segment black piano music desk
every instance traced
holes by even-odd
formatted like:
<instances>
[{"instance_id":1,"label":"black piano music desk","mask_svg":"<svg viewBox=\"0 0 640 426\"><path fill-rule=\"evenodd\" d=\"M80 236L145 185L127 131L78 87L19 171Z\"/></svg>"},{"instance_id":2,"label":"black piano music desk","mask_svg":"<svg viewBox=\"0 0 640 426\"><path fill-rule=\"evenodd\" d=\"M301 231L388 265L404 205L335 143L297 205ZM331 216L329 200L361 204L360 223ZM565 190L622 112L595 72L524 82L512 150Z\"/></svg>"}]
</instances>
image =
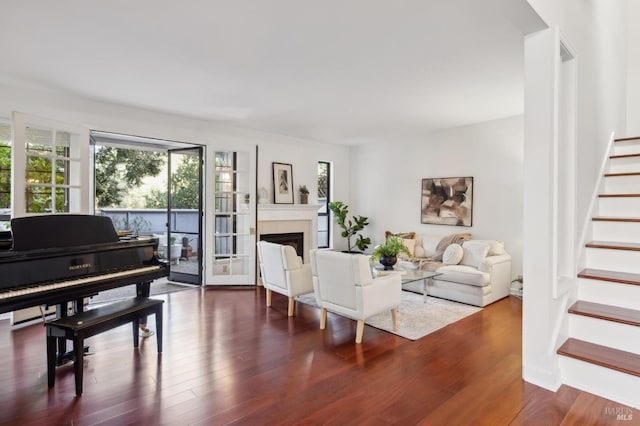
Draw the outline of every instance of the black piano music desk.
<instances>
[{"instance_id":1,"label":"black piano music desk","mask_svg":"<svg viewBox=\"0 0 640 426\"><path fill-rule=\"evenodd\" d=\"M53 387L55 383L55 372L57 356L57 339L65 338L73 341L74 359L74 367L76 394L81 396L83 385L83 373L84 339L131 322L133 330L133 338L134 348L139 346L139 321L148 315L155 314L157 345L158 353L162 353L162 306L164 301L155 299L143 298L131 298L70 316L57 319L46 323L48 386Z\"/></svg>"}]
</instances>

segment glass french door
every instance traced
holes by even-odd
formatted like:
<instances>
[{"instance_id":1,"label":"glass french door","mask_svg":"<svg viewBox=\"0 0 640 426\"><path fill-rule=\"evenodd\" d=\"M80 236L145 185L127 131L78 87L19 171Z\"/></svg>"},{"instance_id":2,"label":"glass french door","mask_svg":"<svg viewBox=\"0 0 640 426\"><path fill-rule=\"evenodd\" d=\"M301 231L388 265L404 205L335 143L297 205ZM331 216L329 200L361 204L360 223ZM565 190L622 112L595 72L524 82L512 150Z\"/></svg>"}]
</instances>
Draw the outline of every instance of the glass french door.
<instances>
[{"instance_id":1,"label":"glass french door","mask_svg":"<svg viewBox=\"0 0 640 426\"><path fill-rule=\"evenodd\" d=\"M256 231L256 146L246 150L231 149L227 150L215 149L207 158L207 169L212 171L207 178L207 244L205 248L207 254L206 263L206 285L256 285L255 269L256 265Z\"/></svg>"},{"instance_id":2,"label":"glass french door","mask_svg":"<svg viewBox=\"0 0 640 426\"><path fill-rule=\"evenodd\" d=\"M202 285L202 214L203 210L202 193L203 163L203 146L181 149L174 149L168 150L168 209L167 223L168 227L167 247L163 248L169 260L169 280L198 285Z\"/></svg>"}]
</instances>

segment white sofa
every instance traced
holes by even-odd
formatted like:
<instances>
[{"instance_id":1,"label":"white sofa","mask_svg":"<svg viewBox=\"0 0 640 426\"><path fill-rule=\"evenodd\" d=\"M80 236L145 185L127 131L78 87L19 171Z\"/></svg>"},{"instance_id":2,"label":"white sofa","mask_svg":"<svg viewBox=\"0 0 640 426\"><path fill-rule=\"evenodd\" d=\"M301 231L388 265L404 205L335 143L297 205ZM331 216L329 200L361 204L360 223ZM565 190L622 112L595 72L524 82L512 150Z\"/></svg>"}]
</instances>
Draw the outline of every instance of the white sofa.
<instances>
[{"instance_id":1,"label":"white sofa","mask_svg":"<svg viewBox=\"0 0 640 426\"><path fill-rule=\"evenodd\" d=\"M425 269L432 269L441 274L431 279L427 287L427 294L433 296L477 306L485 306L509 295L511 280L511 256L505 251L503 242L493 240L478 240L470 239L462 242L462 257L459 263L455 263L455 259L443 259L428 261L427 259L439 258L440 253L436 250L443 239L448 237L422 234L415 236L413 243L413 253L418 264ZM420 288L411 288L412 284L407 284L407 288L421 292Z\"/></svg>"}]
</instances>

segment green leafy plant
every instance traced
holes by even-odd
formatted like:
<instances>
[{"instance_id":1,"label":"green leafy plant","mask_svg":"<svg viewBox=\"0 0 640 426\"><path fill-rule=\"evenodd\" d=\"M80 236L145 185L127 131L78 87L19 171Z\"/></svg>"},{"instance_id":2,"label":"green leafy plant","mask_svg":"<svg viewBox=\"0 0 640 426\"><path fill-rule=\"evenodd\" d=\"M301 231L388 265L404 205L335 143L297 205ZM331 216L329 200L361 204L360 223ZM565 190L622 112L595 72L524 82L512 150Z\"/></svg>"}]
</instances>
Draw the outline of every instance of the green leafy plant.
<instances>
[{"instance_id":1,"label":"green leafy plant","mask_svg":"<svg viewBox=\"0 0 640 426\"><path fill-rule=\"evenodd\" d=\"M348 219L348 206L339 200L328 204L329 208L333 213L336 219L337 224L343 229L341 236L347 239L347 252L351 252L354 246L360 250L365 251L371 243L370 237L364 238L360 233L368 223L368 217L362 216L353 216L352 219ZM352 245L352 240L355 236L355 241Z\"/></svg>"},{"instance_id":2,"label":"green leafy plant","mask_svg":"<svg viewBox=\"0 0 640 426\"><path fill-rule=\"evenodd\" d=\"M309 194L309 190L307 189L306 185L303 185L299 187L299 190L300 194L304 194L308 195Z\"/></svg>"},{"instance_id":3,"label":"green leafy plant","mask_svg":"<svg viewBox=\"0 0 640 426\"><path fill-rule=\"evenodd\" d=\"M379 261L383 257L397 257L400 253L404 253L411 258L413 257L408 248L404 244L401 238L397 237L391 236L382 244L375 247L372 253L371 258L371 262Z\"/></svg>"}]
</instances>

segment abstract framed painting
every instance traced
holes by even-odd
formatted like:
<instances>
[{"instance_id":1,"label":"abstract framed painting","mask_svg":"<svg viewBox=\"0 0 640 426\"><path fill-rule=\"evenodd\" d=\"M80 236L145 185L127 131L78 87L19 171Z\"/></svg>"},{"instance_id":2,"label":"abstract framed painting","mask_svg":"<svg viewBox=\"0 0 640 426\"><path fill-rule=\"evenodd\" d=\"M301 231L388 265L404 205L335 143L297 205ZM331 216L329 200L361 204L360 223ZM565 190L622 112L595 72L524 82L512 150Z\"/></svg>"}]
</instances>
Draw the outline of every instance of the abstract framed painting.
<instances>
[{"instance_id":1,"label":"abstract framed painting","mask_svg":"<svg viewBox=\"0 0 640 426\"><path fill-rule=\"evenodd\" d=\"M449 178L428 178L422 179L421 188L421 223L426 224L436 224L443 225L464 226L468 227L472 226L473 201L473 177L451 177Z\"/></svg>"},{"instance_id":2,"label":"abstract framed painting","mask_svg":"<svg viewBox=\"0 0 640 426\"><path fill-rule=\"evenodd\" d=\"M274 196L274 204L293 204L294 202L292 171L292 165L290 164L272 162L273 174Z\"/></svg>"}]
</instances>

